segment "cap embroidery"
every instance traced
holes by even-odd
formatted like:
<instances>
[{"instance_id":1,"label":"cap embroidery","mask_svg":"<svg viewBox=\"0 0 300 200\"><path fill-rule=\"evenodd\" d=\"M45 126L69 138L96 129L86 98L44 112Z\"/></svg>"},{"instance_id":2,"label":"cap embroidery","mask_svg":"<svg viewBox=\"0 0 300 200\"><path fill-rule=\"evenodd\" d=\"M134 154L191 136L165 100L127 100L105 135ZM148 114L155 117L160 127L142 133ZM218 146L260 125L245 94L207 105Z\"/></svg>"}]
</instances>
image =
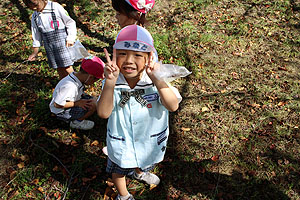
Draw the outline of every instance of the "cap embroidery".
<instances>
[{"instance_id":1,"label":"cap embroidery","mask_svg":"<svg viewBox=\"0 0 300 200\"><path fill-rule=\"evenodd\" d=\"M126 41L124 43L124 47L129 49L130 48L132 47L133 49L146 51L148 48L148 46L147 45L136 42L135 42L131 44L130 42Z\"/></svg>"}]
</instances>

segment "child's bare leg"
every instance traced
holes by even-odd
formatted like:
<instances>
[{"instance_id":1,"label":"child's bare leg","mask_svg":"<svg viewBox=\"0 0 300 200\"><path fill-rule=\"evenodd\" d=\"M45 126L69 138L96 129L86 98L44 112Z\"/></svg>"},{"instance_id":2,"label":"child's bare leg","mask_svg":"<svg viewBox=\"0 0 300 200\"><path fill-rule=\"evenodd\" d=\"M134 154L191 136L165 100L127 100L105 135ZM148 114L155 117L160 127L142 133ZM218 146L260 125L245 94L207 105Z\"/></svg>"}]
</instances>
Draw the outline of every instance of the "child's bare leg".
<instances>
[{"instance_id":1,"label":"child's bare leg","mask_svg":"<svg viewBox=\"0 0 300 200\"><path fill-rule=\"evenodd\" d=\"M66 76L74 71L72 66L68 66L70 67L61 67L57 68L57 71L59 75L59 78L60 80Z\"/></svg>"},{"instance_id":2,"label":"child's bare leg","mask_svg":"<svg viewBox=\"0 0 300 200\"><path fill-rule=\"evenodd\" d=\"M125 176L120 174L114 173L112 173L112 179L115 186L118 191L119 195L124 196L128 195L129 193L126 186L126 181Z\"/></svg>"}]
</instances>

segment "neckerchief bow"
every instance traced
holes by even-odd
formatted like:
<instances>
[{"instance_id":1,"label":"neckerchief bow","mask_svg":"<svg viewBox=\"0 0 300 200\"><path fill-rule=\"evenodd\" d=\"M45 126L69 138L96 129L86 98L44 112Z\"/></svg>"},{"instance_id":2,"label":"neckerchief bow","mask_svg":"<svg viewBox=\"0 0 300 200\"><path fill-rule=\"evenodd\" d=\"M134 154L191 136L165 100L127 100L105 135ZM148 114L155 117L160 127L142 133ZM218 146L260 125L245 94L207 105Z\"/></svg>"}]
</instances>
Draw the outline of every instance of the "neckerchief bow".
<instances>
[{"instance_id":1,"label":"neckerchief bow","mask_svg":"<svg viewBox=\"0 0 300 200\"><path fill-rule=\"evenodd\" d=\"M144 99L141 95L143 95L145 93L144 89L137 89L139 90L129 91L131 92L125 91L121 91L121 95L122 97L119 103L119 106L123 108L125 105L129 100L131 96L135 97L136 101L140 103L143 106L147 106L148 102L148 101Z\"/></svg>"}]
</instances>

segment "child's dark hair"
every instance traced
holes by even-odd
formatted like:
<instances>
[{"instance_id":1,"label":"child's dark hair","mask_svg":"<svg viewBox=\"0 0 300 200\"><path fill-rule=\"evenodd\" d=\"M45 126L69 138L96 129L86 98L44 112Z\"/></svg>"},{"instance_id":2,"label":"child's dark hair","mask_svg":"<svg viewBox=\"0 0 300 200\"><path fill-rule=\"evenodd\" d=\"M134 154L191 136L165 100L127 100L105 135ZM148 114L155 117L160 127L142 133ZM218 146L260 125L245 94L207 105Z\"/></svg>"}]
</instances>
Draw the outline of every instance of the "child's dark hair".
<instances>
[{"instance_id":1,"label":"child's dark hair","mask_svg":"<svg viewBox=\"0 0 300 200\"><path fill-rule=\"evenodd\" d=\"M29 7L29 8L37 5L42 1L46 2L48 0L23 0L24 4L28 7Z\"/></svg>"},{"instance_id":2,"label":"child's dark hair","mask_svg":"<svg viewBox=\"0 0 300 200\"><path fill-rule=\"evenodd\" d=\"M80 66L79 72L83 74L88 74L88 72L87 72L81 67Z\"/></svg>"},{"instance_id":3,"label":"child's dark hair","mask_svg":"<svg viewBox=\"0 0 300 200\"><path fill-rule=\"evenodd\" d=\"M137 21L137 25L143 26L149 22L146 19L146 14L142 13L139 16L139 12L124 0L112 0L112 5L113 7L116 11L121 13L125 15L130 18L135 19Z\"/></svg>"}]
</instances>

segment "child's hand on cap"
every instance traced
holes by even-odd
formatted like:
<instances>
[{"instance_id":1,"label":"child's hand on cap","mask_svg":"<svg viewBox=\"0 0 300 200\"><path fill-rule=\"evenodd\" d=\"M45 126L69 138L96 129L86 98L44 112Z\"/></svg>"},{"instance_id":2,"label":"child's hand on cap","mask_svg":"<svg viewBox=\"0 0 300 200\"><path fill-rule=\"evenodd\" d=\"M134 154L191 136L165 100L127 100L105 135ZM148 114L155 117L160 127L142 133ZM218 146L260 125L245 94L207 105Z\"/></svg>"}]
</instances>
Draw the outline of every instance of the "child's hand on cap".
<instances>
[{"instance_id":1,"label":"child's hand on cap","mask_svg":"<svg viewBox=\"0 0 300 200\"><path fill-rule=\"evenodd\" d=\"M107 63L105 65L104 70L105 78L111 80L117 79L119 75L120 70L116 63L116 49L113 49L113 56L112 60L110 59L108 51L104 47L104 52L106 57Z\"/></svg>"}]
</instances>

